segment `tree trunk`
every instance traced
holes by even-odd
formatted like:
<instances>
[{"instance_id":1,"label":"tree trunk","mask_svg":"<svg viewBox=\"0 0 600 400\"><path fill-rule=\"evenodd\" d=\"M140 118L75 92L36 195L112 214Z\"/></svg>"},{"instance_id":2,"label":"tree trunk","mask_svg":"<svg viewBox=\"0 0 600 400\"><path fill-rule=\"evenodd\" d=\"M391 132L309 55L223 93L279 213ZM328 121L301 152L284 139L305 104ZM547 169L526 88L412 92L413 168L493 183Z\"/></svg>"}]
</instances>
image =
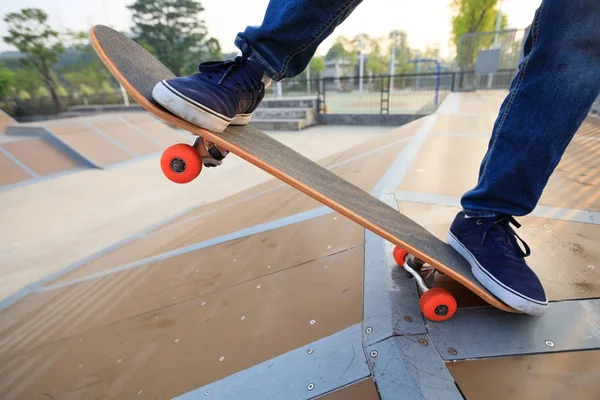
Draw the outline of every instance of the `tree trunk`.
<instances>
[{"instance_id":1,"label":"tree trunk","mask_svg":"<svg viewBox=\"0 0 600 400\"><path fill-rule=\"evenodd\" d=\"M58 95L56 81L55 83L54 79L49 71L44 71L44 79L47 86L50 92L55 108L56 113L60 112L62 107L62 103L60 98Z\"/></svg>"}]
</instances>

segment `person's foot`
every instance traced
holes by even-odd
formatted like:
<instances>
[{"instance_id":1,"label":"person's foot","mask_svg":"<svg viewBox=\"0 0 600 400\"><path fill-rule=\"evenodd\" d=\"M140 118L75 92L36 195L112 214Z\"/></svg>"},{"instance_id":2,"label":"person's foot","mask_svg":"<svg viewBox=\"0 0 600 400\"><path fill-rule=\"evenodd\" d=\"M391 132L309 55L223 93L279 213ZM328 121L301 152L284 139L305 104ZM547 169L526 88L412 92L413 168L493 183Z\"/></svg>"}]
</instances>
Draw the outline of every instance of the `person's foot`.
<instances>
[{"instance_id":1,"label":"person's foot","mask_svg":"<svg viewBox=\"0 0 600 400\"><path fill-rule=\"evenodd\" d=\"M493 294L506 304L524 313L535 315L542 315L548 310L548 302L542 284L537 276L526 263L524 258L530 255L530 250L526 243L515 233L510 224L520 227L513 217L505 216L486 218L467 218L463 212L459 212L450 228L448 235L448 243L470 263L472 271L477 280ZM517 238L524 244L525 251L518 245Z\"/></svg>"},{"instance_id":2,"label":"person's foot","mask_svg":"<svg viewBox=\"0 0 600 400\"><path fill-rule=\"evenodd\" d=\"M174 114L191 123L202 128L218 133L222 132L230 125L244 125L248 124L255 110L264 97L264 90L265 86L262 80L264 73L263 66L245 56L222 62L218 61L205 62L199 65L199 73L186 77L179 77L159 82L154 88L152 94L155 101Z\"/></svg>"}]
</instances>

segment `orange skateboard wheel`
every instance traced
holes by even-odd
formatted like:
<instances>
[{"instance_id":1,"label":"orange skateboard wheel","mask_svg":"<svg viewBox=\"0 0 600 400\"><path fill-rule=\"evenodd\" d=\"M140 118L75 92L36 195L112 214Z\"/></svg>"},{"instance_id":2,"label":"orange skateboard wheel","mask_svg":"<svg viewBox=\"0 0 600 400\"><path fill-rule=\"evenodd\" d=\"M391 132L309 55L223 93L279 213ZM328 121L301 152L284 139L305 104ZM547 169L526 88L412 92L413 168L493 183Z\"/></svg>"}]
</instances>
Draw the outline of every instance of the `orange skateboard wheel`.
<instances>
[{"instance_id":1,"label":"orange skateboard wheel","mask_svg":"<svg viewBox=\"0 0 600 400\"><path fill-rule=\"evenodd\" d=\"M393 255L394 259L399 266L403 266L405 262L405 259L408 254L408 252L404 249L398 246L396 246L393 251Z\"/></svg>"},{"instance_id":2,"label":"orange skateboard wheel","mask_svg":"<svg viewBox=\"0 0 600 400\"><path fill-rule=\"evenodd\" d=\"M456 311L457 305L455 298L447 289L441 288L433 288L426 291L421 297L419 303L421 310L426 318L432 321L444 321L450 319Z\"/></svg>"},{"instance_id":3,"label":"orange skateboard wheel","mask_svg":"<svg viewBox=\"0 0 600 400\"><path fill-rule=\"evenodd\" d=\"M166 177L173 182L181 184L188 183L195 179L200 173L202 169L202 161L200 156L195 148L187 144L176 144L169 147L162 153L161 160L161 169Z\"/></svg>"}]
</instances>

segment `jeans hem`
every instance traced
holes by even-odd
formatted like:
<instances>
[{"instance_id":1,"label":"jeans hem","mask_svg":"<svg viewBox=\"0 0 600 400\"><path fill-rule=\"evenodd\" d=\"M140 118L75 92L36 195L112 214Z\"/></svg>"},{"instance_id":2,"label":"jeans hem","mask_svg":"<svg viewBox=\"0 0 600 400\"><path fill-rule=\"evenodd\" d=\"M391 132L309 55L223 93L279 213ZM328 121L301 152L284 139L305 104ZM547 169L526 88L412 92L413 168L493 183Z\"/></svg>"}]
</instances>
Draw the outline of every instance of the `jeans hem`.
<instances>
[{"instance_id":1,"label":"jeans hem","mask_svg":"<svg viewBox=\"0 0 600 400\"><path fill-rule=\"evenodd\" d=\"M265 73L268 77L274 81L280 81L284 76L276 71L258 52L251 47L249 43L238 35L235 40L234 44L244 53L248 54L249 58L259 63L263 68Z\"/></svg>"},{"instance_id":2,"label":"jeans hem","mask_svg":"<svg viewBox=\"0 0 600 400\"><path fill-rule=\"evenodd\" d=\"M463 211L466 217L471 218L488 218L495 217L503 215L504 214L492 211L484 211L478 210L480 211L471 211L465 210Z\"/></svg>"}]
</instances>

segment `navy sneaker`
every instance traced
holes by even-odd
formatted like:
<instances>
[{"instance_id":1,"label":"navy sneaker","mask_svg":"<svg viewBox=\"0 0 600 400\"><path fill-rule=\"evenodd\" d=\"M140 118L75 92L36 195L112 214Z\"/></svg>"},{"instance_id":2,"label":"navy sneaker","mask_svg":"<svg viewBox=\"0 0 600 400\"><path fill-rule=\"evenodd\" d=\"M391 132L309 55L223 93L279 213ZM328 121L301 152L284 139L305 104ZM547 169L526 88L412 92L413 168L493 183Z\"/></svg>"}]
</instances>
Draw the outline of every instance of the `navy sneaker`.
<instances>
[{"instance_id":1,"label":"navy sneaker","mask_svg":"<svg viewBox=\"0 0 600 400\"><path fill-rule=\"evenodd\" d=\"M530 255L530 250L526 243L517 235L510 225L511 223L518 228L520 224L511 216L501 216L488 218L466 217L464 212L459 212L450 228L448 235L448 243L470 263L472 272L479 282L504 303L524 313L535 315L542 315L548 310L548 302L542 284L537 276L526 263L524 258ZM525 251L518 245L517 238L524 244Z\"/></svg>"},{"instance_id":2,"label":"navy sneaker","mask_svg":"<svg viewBox=\"0 0 600 400\"><path fill-rule=\"evenodd\" d=\"M238 56L234 60L205 62L199 65L199 73L186 77L179 77L159 82L153 89L153 97L155 101L174 114L197 126L220 134L230 125L244 125L248 124L255 110L264 97L265 91L265 86L262 80L264 74L264 70L261 65L245 56Z\"/></svg>"}]
</instances>

